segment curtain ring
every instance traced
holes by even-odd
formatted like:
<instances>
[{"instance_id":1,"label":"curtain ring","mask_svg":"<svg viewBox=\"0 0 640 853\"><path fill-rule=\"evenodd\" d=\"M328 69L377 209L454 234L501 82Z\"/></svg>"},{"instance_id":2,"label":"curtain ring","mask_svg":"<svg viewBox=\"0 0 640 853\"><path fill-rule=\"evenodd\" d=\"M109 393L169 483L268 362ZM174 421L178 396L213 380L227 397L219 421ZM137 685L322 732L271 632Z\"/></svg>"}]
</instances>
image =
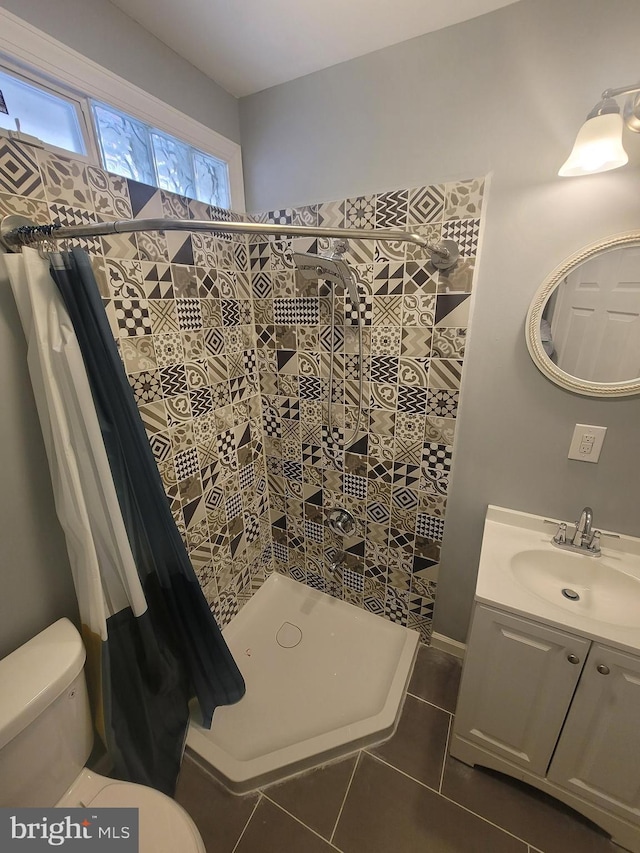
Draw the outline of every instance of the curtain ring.
<instances>
[{"instance_id":1,"label":"curtain ring","mask_svg":"<svg viewBox=\"0 0 640 853\"><path fill-rule=\"evenodd\" d=\"M34 230L29 236L27 244L32 246L37 249L39 256L44 260L48 260L46 253L46 237L40 232Z\"/></svg>"},{"instance_id":2,"label":"curtain ring","mask_svg":"<svg viewBox=\"0 0 640 853\"><path fill-rule=\"evenodd\" d=\"M50 261L51 259L51 254L55 252L56 250L54 242L48 234L38 241L38 253L43 260Z\"/></svg>"}]
</instances>

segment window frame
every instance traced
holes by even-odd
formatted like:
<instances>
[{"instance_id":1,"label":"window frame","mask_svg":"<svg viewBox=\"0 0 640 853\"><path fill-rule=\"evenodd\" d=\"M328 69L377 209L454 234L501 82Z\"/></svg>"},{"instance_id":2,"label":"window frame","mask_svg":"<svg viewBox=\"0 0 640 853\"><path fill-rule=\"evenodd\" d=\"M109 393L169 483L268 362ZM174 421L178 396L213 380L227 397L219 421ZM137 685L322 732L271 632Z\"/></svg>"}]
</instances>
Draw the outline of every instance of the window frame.
<instances>
[{"instance_id":1,"label":"window frame","mask_svg":"<svg viewBox=\"0 0 640 853\"><path fill-rule=\"evenodd\" d=\"M94 125L92 119L88 99L80 94L71 91L51 80L41 76L29 69L25 69L5 56L0 55L0 71L16 78L20 81L51 94L60 99L72 105L75 109L81 133L86 149L86 155L74 151L56 146L42 139L38 140L44 149L63 156L79 160L91 165L101 165ZM0 135L18 140L22 138L33 138L22 131L0 128Z\"/></svg>"},{"instance_id":2,"label":"window frame","mask_svg":"<svg viewBox=\"0 0 640 853\"><path fill-rule=\"evenodd\" d=\"M20 67L22 74L27 67L32 74L42 75L49 85L53 82L79 97L89 98L114 107L145 123L180 139L197 149L227 163L229 176L230 209L238 213L245 213L245 205L241 145L224 136L117 75L6 10L0 7L0 64L6 64L7 60ZM96 166L101 163L96 150ZM79 156L66 151L63 156Z\"/></svg>"}]
</instances>

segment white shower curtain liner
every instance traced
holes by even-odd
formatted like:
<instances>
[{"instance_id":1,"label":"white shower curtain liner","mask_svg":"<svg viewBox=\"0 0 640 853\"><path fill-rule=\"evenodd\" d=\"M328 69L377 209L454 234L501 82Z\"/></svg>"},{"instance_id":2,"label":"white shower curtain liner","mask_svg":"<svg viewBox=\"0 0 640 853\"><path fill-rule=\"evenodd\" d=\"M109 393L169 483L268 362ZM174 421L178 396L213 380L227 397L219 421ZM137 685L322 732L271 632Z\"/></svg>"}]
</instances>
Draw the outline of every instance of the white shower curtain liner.
<instances>
[{"instance_id":1,"label":"white shower curtain liner","mask_svg":"<svg viewBox=\"0 0 640 853\"><path fill-rule=\"evenodd\" d=\"M85 368L75 332L63 301L49 272L49 264L36 250L25 248L22 253L4 256L28 347L28 364L50 469L57 513L65 534L83 629L103 641L107 640L107 618L129 606L136 617L145 612L147 605L128 540Z\"/></svg>"}]
</instances>

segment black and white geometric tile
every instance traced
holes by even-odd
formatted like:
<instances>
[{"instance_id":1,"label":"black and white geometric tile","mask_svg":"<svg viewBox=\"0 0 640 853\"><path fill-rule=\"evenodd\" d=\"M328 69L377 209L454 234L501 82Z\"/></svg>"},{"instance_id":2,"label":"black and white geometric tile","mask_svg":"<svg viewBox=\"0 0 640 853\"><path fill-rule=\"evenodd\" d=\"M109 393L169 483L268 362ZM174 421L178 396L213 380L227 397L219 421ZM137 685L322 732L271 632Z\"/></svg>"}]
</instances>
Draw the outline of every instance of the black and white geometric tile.
<instances>
[{"instance_id":1,"label":"black and white geometric tile","mask_svg":"<svg viewBox=\"0 0 640 853\"><path fill-rule=\"evenodd\" d=\"M459 391L428 389L426 415L435 415L441 417L455 418L457 414Z\"/></svg>"},{"instance_id":2,"label":"black and white geometric tile","mask_svg":"<svg viewBox=\"0 0 640 853\"><path fill-rule=\"evenodd\" d=\"M175 454L174 459L177 479L180 481L199 472L199 464L196 448L191 448Z\"/></svg>"},{"instance_id":3,"label":"black and white geometric tile","mask_svg":"<svg viewBox=\"0 0 640 853\"><path fill-rule=\"evenodd\" d=\"M44 188L37 160L32 148L4 138L0 138L0 191L13 195L27 196L38 199L45 199Z\"/></svg>"},{"instance_id":4,"label":"black and white geometric tile","mask_svg":"<svg viewBox=\"0 0 640 853\"><path fill-rule=\"evenodd\" d=\"M406 227L408 214L408 190L399 190L378 195L376 206L376 227L384 229L401 229Z\"/></svg>"},{"instance_id":5,"label":"black and white geometric tile","mask_svg":"<svg viewBox=\"0 0 640 853\"><path fill-rule=\"evenodd\" d=\"M454 240L458 245L462 257L476 256L478 249L479 229L480 223L480 219L473 219L457 220L447 220L443 225L442 235L444 239Z\"/></svg>"},{"instance_id":6,"label":"black and white geometric tile","mask_svg":"<svg viewBox=\"0 0 640 853\"><path fill-rule=\"evenodd\" d=\"M162 399L163 391L160 382L160 377L158 372L141 371L128 377L137 403L147 403Z\"/></svg>"},{"instance_id":7,"label":"black and white geometric tile","mask_svg":"<svg viewBox=\"0 0 640 853\"><path fill-rule=\"evenodd\" d=\"M310 297L301 297L288 299L278 298L274 299L274 319L276 324L289 325L297 324L304 325L312 325L320 323L319 304L319 299Z\"/></svg>"},{"instance_id":8,"label":"black and white geometric tile","mask_svg":"<svg viewBox=\"0 0 640 853\"><path fill-rule=\"evenodd\" d=\"M425 442L422 460L426 468L444 471L449 471L451 467L453 448L449 446L441 445L430 442Z\"/></svg>"},{"instance_id":9,"label":"black and white geometric tile","mask_svg":"<svg viewBox=\"0 0 640 853\"><path fill-rule=\"evenodd\" d=\"M444 529L444 519L431 516L419 513L417 517L416 531L419 536L423 536L427 539L441 541Z\"/></svg>"},{"instance_id":10,"label":"black and white geometric tile","mask_svg":"<svg viewBox=\"0 0 640 853\"><path fill-rule=\"evenodd\" d=\"M353 497L361 499L365 499L367 495L367 478L346 473L343 476L343 490L345 495L350 495Z\"/></svg>"},{"instance_id":11,"label":"black and white geometric tile","mask_svg":"<svg viewBox=\"0 0 640 853\"><path fill-rule=\"evenodd\" d=\"M349 298L345 298L345 325L364 326L371 326L373 321L373 312L374 296L360 292L359 304L356 306L351 302Z\"/></svg>"},{"instance_id":12,"label":"black and white geometric tile","mask_svg":"<svg viewBox=\"0 0 640 853\"><path fill-rule=\"evenodd\" d=\"M268 211L267 216L267 223L278 225L288 225L292 224L293 211L291 208Z\"/></svg>"},{"instance_id":13,"label":"black and white geometric tile","mask_svg":"<svg viewBox=\"0 0 640 853\"><path fill-rule=\"evenodd\" d=\"M370 377L372 382L396 384L398 380L398 372L399 360L396 356L377 355L371 357Z\"/></svg>"},{"instance_id":14,"label":"black and white geometric tile","mask_svg":"<svg viewBox=\"0 0 640 853\"><path fill-rule=\"evenodd\" d=\"M384 614L386 618L401 625L406 625L408 613L408 593L404 593L389 584L386 588L386 594L384 604Z\"/></svg>"},{"instance_id":15,"label":"black and white geometric tile","mask_svg":"<svg viewBox=\"0 0 640 853\"><path fill-rule=\"evenodd\" d=\"M443 185L415 188L411 190L409 196L408 219L409 225L416 224L421 224L441 220L443 215L444 205L444 189Z\"/></svg>"},{"instance_id":16,"label":"black and white geometric tile","mask_svg":"<svg viewBox=\"0 0 640 853\"><path fill-rule=\"evenodd\" d=\"M121 335L134 336L141 336L150 334L152 330L148 307L146 300L124 299L115 299L113 302L117 321Z\"/></svg>"},{"instance_id":17,"label":"black and white geometric tile","mask_svg":"<svg viewBox=\"0 0 640 853\"><path fill-rule=\"evenodd\" d=\"M241 324L240 307L239 301L234 299L221 299L222 321L224 326L237 326Z\"/></svg>"},{"instance_id":18,"label":"black and white geometric tile","mask_svg":"<svg viewBox=\"0 0 640 853\"><path fill-rule=\"evenodd\" d=\"M376 196L361 196L346 200L344 209L345 215L345 227L350 228L354 228L371 229L375 227L375 220Z\"/></svg>"},{"instance_id":19,"label":"black and white geometric tile","mask_svg":"<svg viewBox=\"0 0 640 853\"><path fill-rule=\"evenodd\" d=\"M409 386L399 386L398 391L397 408L399 412L404 412L414 414L425 414L428 393L426 388Z\"/></svg>"},{"instance_id":20,"label":"black and white geometric tile","mask_svg":"<svg viewBox=\"0 0 640 853\"><path fill-rule=\"evenodd\" d=\"M149 299L173 299L173 281L169 264L159 263L153 263L142 261L141 266L141 270L143 282L144 296ZM117 264L117 261L107 261L107 266Z\"/></svg>"},{"instance_id":21,"label":"black and white geometric tile","mask_svg":"<svg viewBox=\"0 0 640 853\"><path fill-rule=\"evenodd\" d=\"M199 299L190 298L176 300L177 315L180 329L185 331L202 329L203 325L202 316Z\"/></svg>"}]
</instances>

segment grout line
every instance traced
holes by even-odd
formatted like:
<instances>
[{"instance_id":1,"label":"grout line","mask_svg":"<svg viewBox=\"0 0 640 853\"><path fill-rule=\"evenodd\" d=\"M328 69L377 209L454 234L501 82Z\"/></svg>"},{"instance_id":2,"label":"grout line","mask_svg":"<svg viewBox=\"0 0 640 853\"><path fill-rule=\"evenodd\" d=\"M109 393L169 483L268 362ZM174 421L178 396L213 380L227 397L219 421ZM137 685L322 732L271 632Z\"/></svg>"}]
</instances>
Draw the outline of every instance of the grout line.
<instances>
[{"instance_id":1,"label":"grout line","mask_svg":"<svg viewBox=\"0 0 640 853\"><path fill-rule=\"evenodd\" d=\"M411 776L404 771L391 764L377 755L366 750L364 750L369 756L391 769L396 771L407 778L433 793L439 795L439 792L425 783Z\"/></svg>"},{"instance_id":2,"label":"grout line","mask_svg":"<svg viewBox=\"0 0 640 853\"><path fill-rule=\"evenodd\" d=\"M411 693L407 691L406 695L418 700L419 701L438 709L441 710L450 715L453 715L453 712L423 698L415 694Z\"/></svg>"},{"instance_id":3,"label":"grout line","mask_svg":"<svg viewBox=\"0 0 640 853\"><path fill-rule=\"evenodd\" d=\"M442 764L442 768L440 778L438 789L438 793L442 795L442 788L444 777L448 749L452 727L454 717L450 716L449 721Z\"/></svg>"},{"instance_id":4,"label":"grout line","mask_svg":"<svg viewBox=\"0 0 640 853\"><path fill-rule=\"evenodd\" d=\"M424 788L445 800L471 814L486 823L526 845L530 846L526 840L483 816L474 812L469 808L432 788L414 777L385 761L378 756L367 752L370 757L392 769Z\"/></svg>"},{"instance_id":5,"label":"grout line","mask_svg":"<svg viewBox=\"0 0 640 853\"><path fill-rule=\"evenodd\" d=\"M260 793L252 811L231 852L231 853L235 853L236 850L245 832L248 827L263 796L262 793Z\"/></svg>"},{"instance_id":6,"label":"grout line","mask_svg":"<svg viewBox=\"0 0 640 853\"><path fill-rule=\"evenodd\" d=\"M338 824L342 814L350 788L362 755L362 751L360 751L357 756L352 773L347 786L332 832L330 838L330 842L332 843L336 832Z\"/></svg>"},{"instance_id":7,"label":"grout line","mask_svg":"<svg viewBox=\"0 0 640 853\"><path fill-rule=\"evenodd\" d=\"M262 795L266 800L286 814L310 832L322 840L326 844L327 844L333 849L341 853L339 849L318 832L310 827L278 803L271 799L268 795L263 793Z\"/></svg>"}]
</instances>

